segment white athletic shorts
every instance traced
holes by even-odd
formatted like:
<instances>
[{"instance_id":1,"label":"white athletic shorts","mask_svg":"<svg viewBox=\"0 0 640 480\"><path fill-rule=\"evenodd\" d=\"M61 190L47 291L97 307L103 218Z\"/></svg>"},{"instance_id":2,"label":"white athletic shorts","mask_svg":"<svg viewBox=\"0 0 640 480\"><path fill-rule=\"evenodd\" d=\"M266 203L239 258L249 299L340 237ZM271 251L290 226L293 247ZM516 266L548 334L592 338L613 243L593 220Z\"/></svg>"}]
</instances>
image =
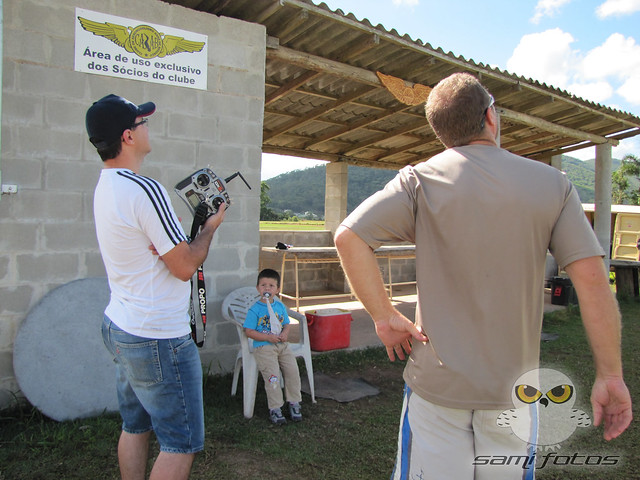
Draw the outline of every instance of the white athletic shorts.
<instances>
[{"instance_id":1,"label":"white athletic shorts","mask_svg":"<svg viewBox=\"0 0 640 480\"><path fill-rule=\"evenodd\" d=\"M535 439L531 444L524 441L514 434L511 429L497 426L497 418L503 410L469 410L455 409L439 406L425 400L414 393L406 385L398 442L398 450L392 480L526 480L533 480L535 473ZM532 435L536 435L534 426Z\"/></svg>"}]
</instances>

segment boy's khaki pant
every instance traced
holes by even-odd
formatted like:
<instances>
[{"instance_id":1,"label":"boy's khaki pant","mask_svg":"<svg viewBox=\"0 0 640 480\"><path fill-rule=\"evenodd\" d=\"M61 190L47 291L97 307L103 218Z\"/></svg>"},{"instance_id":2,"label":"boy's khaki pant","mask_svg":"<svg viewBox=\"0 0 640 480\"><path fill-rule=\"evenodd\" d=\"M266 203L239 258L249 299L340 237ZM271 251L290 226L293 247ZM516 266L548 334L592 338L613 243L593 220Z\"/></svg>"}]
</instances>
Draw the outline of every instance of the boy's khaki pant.
<instances>
[{"instance_id":1,"label":"boy's khaki pant","mask_svg":"<svg viewBox=\"0 0 640 480\"><path fill-rule=\"evenodd\" d=\"M254 354L259 370L263 376L269 409L274 409L282 407L284 403L282 389L282 380L284 380L284 395L287 401L291 403L296 403L301 401L301 382L297 363L294 355L289 348L289 343L284 343L272 344L263 346L255 349ZM283 379L280 378L280 372L282 372Z\"/></svg>"}]
</instances>

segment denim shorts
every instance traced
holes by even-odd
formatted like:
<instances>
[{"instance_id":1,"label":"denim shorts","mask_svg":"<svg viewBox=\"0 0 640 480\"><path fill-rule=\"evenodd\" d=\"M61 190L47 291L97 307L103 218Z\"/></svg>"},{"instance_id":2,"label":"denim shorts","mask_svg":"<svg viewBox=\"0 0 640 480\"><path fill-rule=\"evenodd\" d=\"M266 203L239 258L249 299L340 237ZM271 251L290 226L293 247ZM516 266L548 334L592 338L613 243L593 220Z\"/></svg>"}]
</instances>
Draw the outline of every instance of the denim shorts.
<instances>
[{"instance_id":1,"label":"denim shorts","mask_svg":"<svg viewBox=\"0 0 640 480\"><path fill-rule=\"evenodd\" d=\"M128 433L139 434L154 430L161 451L172 453L194 453L204 449L204 422L202 380L202 368L197 347L189 334L179 338L163 339L153 339L134 336L122 330L105 315L102 327L103 342L114 357L119 408L123 421L122 430Z\"/></svg>"}]
</instances>

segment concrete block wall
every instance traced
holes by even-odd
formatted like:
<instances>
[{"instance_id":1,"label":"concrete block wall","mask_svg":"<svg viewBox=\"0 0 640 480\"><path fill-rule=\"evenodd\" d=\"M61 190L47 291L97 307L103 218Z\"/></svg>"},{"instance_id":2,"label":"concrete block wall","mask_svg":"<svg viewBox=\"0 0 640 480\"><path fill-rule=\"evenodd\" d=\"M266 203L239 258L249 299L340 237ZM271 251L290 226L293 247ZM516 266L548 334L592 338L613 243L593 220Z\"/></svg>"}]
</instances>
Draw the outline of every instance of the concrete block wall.
<instances>
[{"instance_id":1,"label":"concrete block wall","mask_svg":"<svg viewBox=\"0 0 640 480\"><path fill-rule=\"evenodd\" d=\"M254 189L248 190L239 178L228 185L233 204L215 237L205 268L208 291L207 345L201 351L203 362L212 373L231 371L238 343L235 327L224 322L219 313L222 300L229 291L255 281L259 258L259 204L266 32L263 26L205 14L157 0L55 0L4 0L4 34L2 74L2 134L0 169L2 183L18 185L18 193L0 197L0 409L20 394L12 364L13 343L20 325L33 306L53 288L81 278L106 276L95 236L93 217L93 193L102 162L87 138L84 123L86 109L98 98L115 92L137 103L154 100L158 108L150 120L151 151L140 173L158 179L167 189L188 233L192 216L173 191L173 185L194 171L208 165L223 178L239 170ZM207 91L74 72L75 7L208 35L208 87Z\"/></svg>"}]
</instances>

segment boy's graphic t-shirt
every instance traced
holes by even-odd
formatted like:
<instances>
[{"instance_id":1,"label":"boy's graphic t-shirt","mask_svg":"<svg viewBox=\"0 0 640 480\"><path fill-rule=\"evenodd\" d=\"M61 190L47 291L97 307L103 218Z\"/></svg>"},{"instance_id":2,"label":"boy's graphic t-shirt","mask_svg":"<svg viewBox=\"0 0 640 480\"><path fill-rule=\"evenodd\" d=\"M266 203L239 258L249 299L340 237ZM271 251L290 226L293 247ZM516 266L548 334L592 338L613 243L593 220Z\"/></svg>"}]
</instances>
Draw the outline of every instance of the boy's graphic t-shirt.
<instances>
[{"instance_id":1,"label":"boy's graphic t-shirt","mask_svg":"<svg viewBox=\"0 0 640 480\"><path fill-rule=\"evenodd\" d=\"M262 333L271 333L271 327L269 311L266 303L260 300L258 300L248 311L243 327L255 330ZM290 321L286 311L286 306L278 299L274 299L274 301L271 305L274 312L283 327L291 322ZM253 340L253 346L256 348L270 344L270 342Z\"/></svg>"}]
</instances>

